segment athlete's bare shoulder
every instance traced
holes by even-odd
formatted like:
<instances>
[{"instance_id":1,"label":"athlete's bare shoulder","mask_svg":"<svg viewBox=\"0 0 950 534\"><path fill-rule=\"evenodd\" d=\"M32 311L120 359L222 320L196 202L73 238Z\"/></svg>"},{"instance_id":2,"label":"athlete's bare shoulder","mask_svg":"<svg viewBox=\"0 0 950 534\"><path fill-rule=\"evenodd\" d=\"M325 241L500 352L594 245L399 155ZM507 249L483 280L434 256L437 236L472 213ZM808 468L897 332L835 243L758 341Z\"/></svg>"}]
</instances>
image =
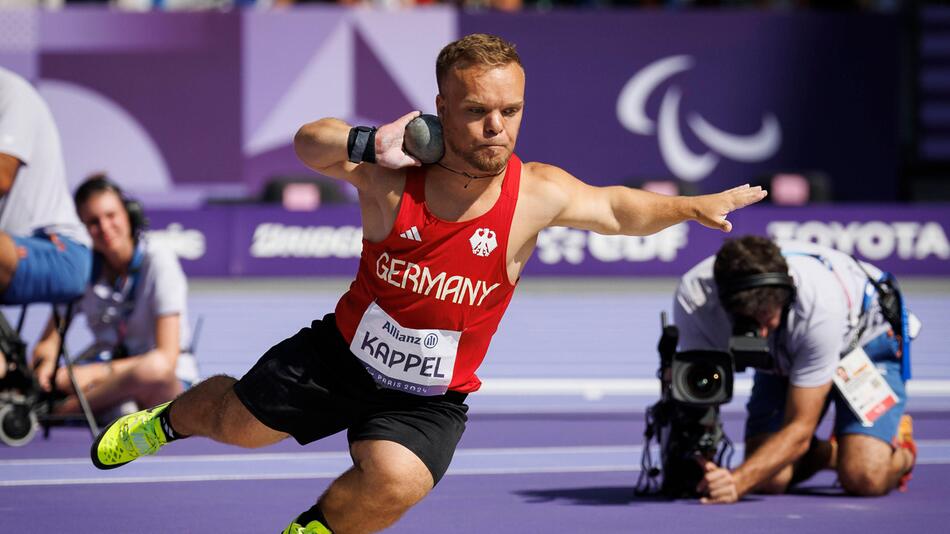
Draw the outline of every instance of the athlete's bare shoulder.
<instances>
[{"instance_id":1,"label":"athlete's bare shoulder","mask_svg":"<svg viewBox=\"0 0 950 534\"><path fill-rule=\"evenodd\" d=\"M522 179L532 190L535 194L557 194L572 182L577 180L564 170L557 166L540 162L527 162L523 164Z\"/></svg>"},{"instance_id":2,"label":"athlete's bare shoulder","mask_svg":"<svg viewBox=\"0 0 950 534\"><path fill-rule=\"evenodd\" d=\"M558 214L570 200L572 184L578 180L559 167L541 162L526 162L523 166L519 203L523 203L530 208L531 212L545 218L552 218Z\"/></svg>"}]
</instances>

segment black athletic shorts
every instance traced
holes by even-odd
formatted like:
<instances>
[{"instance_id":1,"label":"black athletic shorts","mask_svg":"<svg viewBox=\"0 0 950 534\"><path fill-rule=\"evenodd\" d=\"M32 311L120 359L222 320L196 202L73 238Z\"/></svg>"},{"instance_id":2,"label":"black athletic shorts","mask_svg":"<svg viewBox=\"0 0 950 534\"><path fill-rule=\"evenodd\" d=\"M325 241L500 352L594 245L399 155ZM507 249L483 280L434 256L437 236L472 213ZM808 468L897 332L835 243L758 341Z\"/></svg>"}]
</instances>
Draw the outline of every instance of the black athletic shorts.
<instances>
[{"instance_id":1,"label":"black athletic shorts","mask_svg":"<svg viewBox=\"0 0 950 534\"><path fill-rule=\"evenodd\" d=\"M347 429L348 443L364 440L389 440L405 446L423 461L437 483L446 472L465 427L468 407L464 402L466 394L450 391L440 396L418 396L377 386L365 367L352 353L336 326L334 314L330 314L268 350L247 374L234 385L235 393L250 412L266 426L291 435L303 445Z\"/></svg>"}]
</instances>

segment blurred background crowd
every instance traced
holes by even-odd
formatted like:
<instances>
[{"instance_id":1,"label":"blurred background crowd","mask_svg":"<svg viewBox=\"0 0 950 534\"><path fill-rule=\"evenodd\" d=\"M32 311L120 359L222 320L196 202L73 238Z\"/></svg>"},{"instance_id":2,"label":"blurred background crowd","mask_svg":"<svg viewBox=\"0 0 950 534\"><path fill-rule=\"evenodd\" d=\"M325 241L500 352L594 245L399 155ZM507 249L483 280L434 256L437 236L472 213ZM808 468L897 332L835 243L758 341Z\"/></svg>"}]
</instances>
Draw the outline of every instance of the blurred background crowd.
<instances>
[{"instance_id":1,"label":"blurred background crowd","mask_svg":"<svg viewBox=\"0 0 950 534\"><path fill-rule=\"evenodd\" d=\"M120 9L135 10L184 10L227 9L235 7L269 8L301 4L332 4L368 6L390 8L401 8L422 5L440 4L455 5L469 9L488 9L506 11L513 11L525 9L538 10L557 8L600 8L633 7L672 9L716 7L727 8L855 10L886 11L898 10L910 0L449 0L445 1L435 0L0 0L0 7L41 7L49 9L57 9L67 5L109 5Z\"/></svg>"}]
</instances>

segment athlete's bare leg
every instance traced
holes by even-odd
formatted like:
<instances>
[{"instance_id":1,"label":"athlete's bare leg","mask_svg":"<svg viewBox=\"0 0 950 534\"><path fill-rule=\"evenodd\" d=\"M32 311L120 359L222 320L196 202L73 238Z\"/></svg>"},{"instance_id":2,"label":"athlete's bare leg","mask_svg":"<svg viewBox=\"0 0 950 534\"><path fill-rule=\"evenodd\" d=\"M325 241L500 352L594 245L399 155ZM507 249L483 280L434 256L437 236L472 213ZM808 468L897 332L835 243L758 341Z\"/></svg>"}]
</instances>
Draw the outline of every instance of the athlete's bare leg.
<instances>
[{"instance_id":1,"label":"athlete's bare leg","mask_svg":"<svg viewBox=\"0 0 950 534\"><path fill-rule=\"evenodd\" d=\"M381 440L366 440L353 443L350 451L355 465L334 481L319 500L319 507L336 534L375 532L393 524L410 508L421 500L434 487L433 479L427 467L416 455L400 444ZM172 405L170 416L171 424L175 432L183 435L207 437L219 442L246 447L261 447L284 440L288 435L269 428L255 418L238 399L233 390L236 380L226 376L214 376L183 393Z\"/></svg>"},{"instance_id":2,"label":"athlete's bare leg","mask_svg":"<svg viewBox=\"0 0 950 534\"><path fill-rule=\"evenodd\" d=\"M346 534L376 532L393 524L407 511L421 500L433 487L433 478L425 464L407 448L394 442L378 440L368 440L352 443L351 450L354 466L333 482L318 502L321 511L335 534Z\"/></svg>"},{"instance_id":3,"label":"athlete's bare leg","mask_svg":"<svg viewBox=\"0 0 950 534\"><path fill-rule=\"evenodd\" d=\"M171 426L177 434L188 436L204 436L219 442L250 448L262 447L279 442L288 437L288 434L271 429L254 417L237 397L233 390L233 385L237 382L234 378L218 374L198 384L178 397L171 406L170 417Z\"/></svg>"}]
</instances>

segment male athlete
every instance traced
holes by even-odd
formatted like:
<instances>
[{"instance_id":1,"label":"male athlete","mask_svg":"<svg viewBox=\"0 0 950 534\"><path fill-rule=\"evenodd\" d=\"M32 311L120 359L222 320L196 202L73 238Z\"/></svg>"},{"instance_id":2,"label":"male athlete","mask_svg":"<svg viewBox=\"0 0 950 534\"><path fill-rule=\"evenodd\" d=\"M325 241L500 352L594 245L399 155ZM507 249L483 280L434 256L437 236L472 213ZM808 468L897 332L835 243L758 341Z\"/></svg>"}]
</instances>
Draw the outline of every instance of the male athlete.
<instances>
[{"instance_id":1,"label":"male athlete","mask_svg":"<svg viewBox=\"0 0 950 534\"><path fill-rule=\"evenodd\" d=\"M403 129L418 111L376 129L350 126L332 117L304 125L294 139L298 157L315 171L351 182L358 190L363 226L363 251L356 279L332 313L272 348L240 382L225 376L212 377L169 404L122 418L104 431L91 450L94 463L103 469L120 466L181 436L198 435L245 447L261 447L292 437L305 444L347 428L354 466L333 482L317 503L286 527L285 533L372 532L388 527L428 493L445 473L466 424L465 396L481 386L476 373L542 228L565 225L607 234L647 235L689 219L729 232L728 213L764 198L764 190L744 186L714 195L689 198L669 197L621 187L590 187L554 165L523 163L513 154L524 107L525 73L513 45L497 37L476 33L448 45L439 54L436 70L439 92L435 102L444 130L446 153L438 166L423 166L403 151Z\"/></svg>"}]
</instances>

